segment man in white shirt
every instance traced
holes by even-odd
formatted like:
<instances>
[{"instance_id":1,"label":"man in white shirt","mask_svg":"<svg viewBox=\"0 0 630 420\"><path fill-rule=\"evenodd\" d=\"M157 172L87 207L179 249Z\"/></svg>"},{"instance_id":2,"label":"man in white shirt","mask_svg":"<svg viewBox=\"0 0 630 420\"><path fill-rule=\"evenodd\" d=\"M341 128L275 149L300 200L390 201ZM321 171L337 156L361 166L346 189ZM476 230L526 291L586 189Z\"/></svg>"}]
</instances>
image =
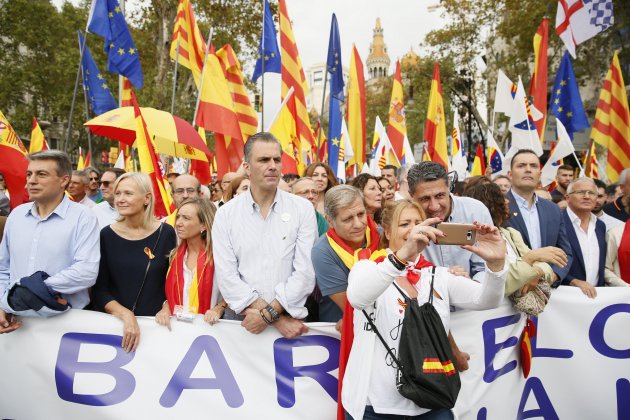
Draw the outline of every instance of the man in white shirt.
<instances>
[{"instance_id":1,"label":"man in white shirt","mask_svg":"<svg viewBox=\"0 0 630 420\"><path fill-rule=\"evenodd\" d=\"M309 313L304 305L307 297L315 288L315 277L310 255L312 247L317 237L316 219L311 202L278 189L282 166L281 160L282 152L281 145L272 134L261 132L251 137L247 142L244 149L245 170L251 181L250 189L229 201L218 210L212 227L213 253L215 265L215 277L222 296L230 306L225 315L227 319L241 319L243 327L255 335L261 332L269 325L275 326L284 337L294 338L309 330L301 320Z\"/></svg>"},{"instance_id":2,"label":"man in white shirt","mask_svg":"<svg viewBox=\"0 0 630 420\"><path fill-rule=\"evenodd\" d=\"M126 172L122 169L116 168L110 168L102 174L99 184L100 189L103 199L103 201L97 204L92 209L98 220L99 230L115 222L119 215L117 211L114 207L114 196L113 192L116 179Z\"/></svg>"},{"instance_id":3,"label":"man in white shirt","mask_svg":"<svg viewBox=\"0 0 630 420\"><path fill-rule=\"evenodd\" d=\"M573 259L568 272L562 284L578 287L590 298L595 298L597 293L595 287L604 286L604 272L606 256L606 246L605 237L606 229L605 224L592 213L598 193L598 189L591 178L582 177L571 182L567 189L566 199L568 206L563 214L568 238L572 248Z\"/></svg>"},{"instance_id":4,"label":"man in white shirt","mask_svg":"<svg viewBox=\"0 0 630 420\"><path fill-rule=\"evenodd\" d=\"M67 190L71 197L73 201L86 206L89 208L93 208L96 204L95 202L90 199L87 195L87 190L89 182L89 177L87 173L83 171L74 170L69 184Z\"/></svg>"}]
</instances>

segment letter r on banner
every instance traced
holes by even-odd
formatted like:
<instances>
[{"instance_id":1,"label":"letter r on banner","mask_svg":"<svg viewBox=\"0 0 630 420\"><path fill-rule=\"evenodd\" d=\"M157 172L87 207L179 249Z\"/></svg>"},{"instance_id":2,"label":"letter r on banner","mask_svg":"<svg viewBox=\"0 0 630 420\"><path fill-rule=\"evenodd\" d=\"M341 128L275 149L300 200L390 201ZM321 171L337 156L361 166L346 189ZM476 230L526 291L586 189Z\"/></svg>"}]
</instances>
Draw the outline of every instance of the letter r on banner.
<instances>
[{"instance_id":1,"label":"letter r on banner","mask_svg":"<svg viewBox=\"0 0 630 420\"><path fill-rule=\"evenodd\" d=\"M312 335L308 336L302 336L295 339L279 338L274 343L274 357L276 368L276 380L279 405L284 408L292 408L296 401L294 383L296 377L310 377L319 383L330 396L336 401L338 383L337 378L330 373L339 367L339 340L332 337L320 335ZM329 354L328 359L319 365L293 366L293 348L303 346L318 346L326 348Z\"/></svg>"},{"instance_id":2,"label":"letter r on banner","mask_svg":"<svg viewBox=\"0 0 630 420\"><path fill-rule=\"evenodd\" d=\"M126 353L120 346L122 337L118 335L79 333L65 333L61 339L55 370L55 380L59 397L63 400L79 404L95 406L107 406L121 403L131 396L135 388L135 377L128 371L121 368L126 365L134 358L135 353ZM98 395L78 394L74 393L74 381L76 373L88 373L106 375L113 377L115 381L115 386L110 392ZM109 362L78 362L80 349L82 344L95 344L113 347L116 351L116 356Z\"/></svg>"}]
</instances>

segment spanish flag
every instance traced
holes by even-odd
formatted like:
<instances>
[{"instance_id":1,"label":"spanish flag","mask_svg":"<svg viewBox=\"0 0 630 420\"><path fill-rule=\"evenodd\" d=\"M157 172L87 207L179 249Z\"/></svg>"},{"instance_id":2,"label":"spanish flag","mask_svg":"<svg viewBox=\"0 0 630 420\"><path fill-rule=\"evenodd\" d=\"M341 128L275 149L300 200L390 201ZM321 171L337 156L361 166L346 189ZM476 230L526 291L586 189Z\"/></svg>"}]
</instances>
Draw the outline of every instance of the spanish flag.
<instances>
[{"instance_id":1,"label":"spanish flag","mask_svg":"<svg viewBox=\"0 0 630 420\"><path fill-rule=\"evenodd\" d=\"M206 48L206 44L196 22L193 10L189 0L179 0L170 51L170 57L175 59L178 51L178 43L179 45L179 54L177 60L179 64L191 70L196 85L199 90Z\"/></svg>"},{"instance_id":2,"label":"spanish flag","mask_svg":"<svg viewBox=\"0 0 630 420\"><path fill-rule=\"evenodd\" d=\"M162 218L171 214L175 209L168 187L168 181L164 180L165 175L159 162L153 142L152 137L148 131L146 123L143 118L134 93L131 91L131 99L134 109L134 113L136 120L136 143L140 165L140 170L148 174L151 180L155 202L154 213L157 218Z\"/></svg>"},{"instance_id":3,"label":"spanish flag","mask_svg":"<svg viewBox=\"0 0 630 420\"><path fill-rule=\"evenodd\" d=\"M428 146L428 152L432 161L440 164L447 168L449 164L448 159L445 118L442 91L438 64L437 61L434 65L433 79L431 86L427 116L425 127L425 141Z\"/></svg>"},{"instance_id":4,"label":"spanish flag","mask_svg":"<svg viewBox=\"0 0 630 420\"><path fill-rule=\"evenodd\" d=\"M278 0L279 10L280 34L281 60L282 65L281 74L282 87L281 89L283 101L292 86L294 90L298 120L298 131L301 143L307 151L314 142L313 133L310 123L308 110L306 107L306 96L308 93L308 87L304 71L301 62L291 23L286 4L286 0Z\"/></svg>"},{"instance_id":5,"label":"spanish flag","mask_svg":"<svg viewBox=\"0 0 630 420\"><path fill-rule=\"evenodd\" d=\"M281 106L278 116L269 130L280 142L282 146L282 174L302 174L304 170L304 163L302 158L300 137L298 135L298 124L299 118L297 114L295 94L293 88L291 88Z\"/></svg>"},{"instance_id":6,"label":"spanish flag","mask_svg":"<svg viewBox=\"0 0 630 420\"><path fill-rule=\"evenodd\" d=\"M400 62L396 61L396 70L392 90L388 114L389 116L387 132L392 148L398 162L402 162L404 151L404 138L406 134L406 122L404 110L404 102L402 82L400 66Z\"/></svg>"},{"instance_id":7,"label":"spanish flag","mask_svg":"<svg viewBox=\"0 0 630 420\"><path fill-rule=\"evenodd\" d=\"M125 77L122 77L122 85L120 103L120 107L131 106L132 106L131 97L131 84L130 80Z\"/></svg>"},{"instance_id":8,"label":"spanish flag","mask_svg":"<svg viewBox=\"0 0 630 420\"><path fill-rule=\"evenodd\" d=\"M79 155L77 165L77 171L81 171L81 170L85 169L86 165L85 163L85 159L82 148L80 146L79 148Z\"/></svg>"},{"instance_id":9,"label":"spanish flag","mask_svg":"<svg viewBox=\"0 0 630 420\"><path fill-rule=\"evenodd\" d=\"M482 143L480 142L477 147L476 152L471 171L470 176L481 176L485 175L486 168L485 165L485 159L483 151Z\"/></svg>"},{"instance_id":10,"label":"spanish flag","mask_svg":"<svg viewBox=\"0 0 630 420\"><path fill-rule=\"evenodd\" d=\"M363 70L363 63L356 47L353 45L352 53L350 63L350 73L348 83L348 89L346 107L346 115L349 137L352 143L352 148L355 154L348 160L348 166L356 164L360 170L365 162L366 150L366 103L365 82Z\"/></svg>"},{"instance_id":11,"label":"spanish flag","mask_svg":"<svg viewBox=\"0 0 630 420\"><path fill-rule=\"evenodd\" d=\"M606 173L609 182L618 182L621 170L630 167L630 114L627 96L617 52L615 51L611 65L603 84L600 94L591 134L591 138L608 150Z\"/></svg>"},{"instance_id":12,"label":"spanish flag","mask_svg":"<svg viewBox=\"0 0 630 420\"><path fill-rule=\"evenodd\" d=\"M544 17L535 34L533 39L534 55L535 60L533 72L529 88L529 96L533 97L533 104L543 115L541 118L534 122L541 142L543 142L544 130L547 112L548 70L548 18Z\"/></svg>"},{"instance_id":13,"label":"spanish flag","mask_svg":"<svg viewBox=\"0 0 630 420\"><path fill-rule=\"evenodd\" d=\"M44 150L48 150L49 148L44 135L35 117L33 117L33 120L31 136L29 148L29 154Z\"/></svg>"},{"instance_id":14,"label":"spanish flag","mask_svg":"<svg viewBox=\"0 0 630 420\"><path fill-rule=\"evenodd\" d=\"M525 326L522 333L521 340L521 365L524 377L527 378L529 375L531 369L532 355L532 339L536 339L537 331L536 323L532 319L528 318Z\"/></svg>"},{"instance_id":15,"label":"spanish flag","mask_svg":"<svg viewBox=\"0 0 630 420\"><path fill-rule=\"evenodd\" d=\"M28 161L26 157L27 151L19 137L9 122L0 110L0 171L4 176L6 185L10 195L10 205L12 209L28 200L25 187L26 185L26 173L28 165Z\"/></svg>"}]
</instances>

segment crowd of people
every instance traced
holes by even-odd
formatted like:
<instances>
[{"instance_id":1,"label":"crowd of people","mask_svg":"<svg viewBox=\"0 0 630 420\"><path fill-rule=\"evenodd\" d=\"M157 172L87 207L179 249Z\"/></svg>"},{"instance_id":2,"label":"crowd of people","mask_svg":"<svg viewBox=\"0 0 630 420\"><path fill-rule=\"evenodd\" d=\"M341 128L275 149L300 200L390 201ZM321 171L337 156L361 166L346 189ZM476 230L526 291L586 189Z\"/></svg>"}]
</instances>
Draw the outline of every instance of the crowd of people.
<instances>
[{"instance_id":1,"label":"crowd of people","mask_svg":"<svg viewBox=\"0 0 630 420\"><path fill-rule=\"evenodd\" d=\"M456 369L467 370L469 357L449 331L450 311L460 309L485 309L498 306L505 295L511 299L516 308L531 316L540 313L558 285L578 287L588 298L596 298L598 286L630 287L630 230L627 225L630 203L630 170L623 171L620 183L610 185L585 177L575 178L572 166L559 166L555 189L550 194L540 186L541 161L532 150L520 150L512 157L508 175L473 177L454 185L445 167L429 161L402 168L386 165L379 177L363 173L341 185L326 163L313 163L302 176L282 175L281 146L270 133L257 133L245 143L243 168L205 186L189 174L167 176L176 210L161 221L154 217L155 198L149 176L141 172L126 173L119 169L73 171L69 157L61 151L49 150L29 155L26 187L31 201L0 217L0 334L15 331L30 317L50 317L74 308L107 312L122 321L122 349L135 352L142 340L136 316L153 316L158 324L170 329L171 323L193 321L198 314L211 326L221 319L236 320L253 335L274 327L283 337L294 338L308 331L307 321L334 322L342 335L340 373L343 383L341 397L347 418L390 418L388 414L426 419L453 418L450 410L427 410L396 393L396 369L386 362L386 350L365 325L364 309L379 328L388 331L401 325L400 293L423 304L431 297L447 335ZM473 224L477 239L473 245L457 246L437 243L447 235L436 227L440 223ZM4 190L0 181L0 211L7 213ZM388 345L397 349L398 339L390 334Z\"/></svg>"}]
</instances>

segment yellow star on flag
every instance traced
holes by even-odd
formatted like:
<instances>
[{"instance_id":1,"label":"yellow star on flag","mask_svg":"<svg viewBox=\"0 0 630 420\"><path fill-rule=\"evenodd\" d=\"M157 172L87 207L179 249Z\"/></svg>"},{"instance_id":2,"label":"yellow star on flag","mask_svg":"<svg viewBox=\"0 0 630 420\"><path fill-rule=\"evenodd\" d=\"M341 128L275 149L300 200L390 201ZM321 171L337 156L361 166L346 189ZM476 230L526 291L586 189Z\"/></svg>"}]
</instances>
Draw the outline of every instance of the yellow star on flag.
<instances>
[{"instance_id":1,"label":"yellow star on flag","mask_svg":"<svg viewBox=\"0 0 630 420\"><path fill-rule=\"evenodd\" d=\"M97 77L99 80L103 80L104 76L103 78L102 74L99 73L97 76Z\"/></svg>"},{"instance_id":2,"label":"yellow star on flag","mask_svg":"<svg viewBox=\"0 0 630 420\"><path fill-rule=\"evenodd\" d=\"M118 52L120 55L124 55L125 52L123 48L119 48L118 51Z\"/></svg>"},{"instance_id":3,"label":"yellow star on flag","mask_svg":"<svg viewBox=\"0 0 630 420\"><path fill-rule=\"evenodd\" d=\"M565 86L567 84L566 80L561 80L561 86Z\"/></svg>"},{"instance_id":4,"label":"yellow star on flag","mask_svg":"<svg viewBox=\"0 0 630 420\"><path fill-rule=\"evenodd\" d=\"M333 145L338 147L339 145L339 139L335 138L333 138L332 141Z\"/></svg>"},{"instance_id":5,"label":"yellow star on flag","mask_svg":"<svg viewBox=\"0 0 630 420\"><path fill-rule=\"evenodd\" d=\"M132 55L135 53L135 49L134 48L130 48L129 50L129 54Z\"/></svg>"},{"instance_id":6,"label":"yellow star on flag","mask_svg":"<svg viewBox=\"0 0 630 420\"><path fill-rule=\"evenodd\" d=\"M105 83L104 83L101 85L103 89L107 90L108 88L107 84Z\"/></svg>"}]
</instances>

